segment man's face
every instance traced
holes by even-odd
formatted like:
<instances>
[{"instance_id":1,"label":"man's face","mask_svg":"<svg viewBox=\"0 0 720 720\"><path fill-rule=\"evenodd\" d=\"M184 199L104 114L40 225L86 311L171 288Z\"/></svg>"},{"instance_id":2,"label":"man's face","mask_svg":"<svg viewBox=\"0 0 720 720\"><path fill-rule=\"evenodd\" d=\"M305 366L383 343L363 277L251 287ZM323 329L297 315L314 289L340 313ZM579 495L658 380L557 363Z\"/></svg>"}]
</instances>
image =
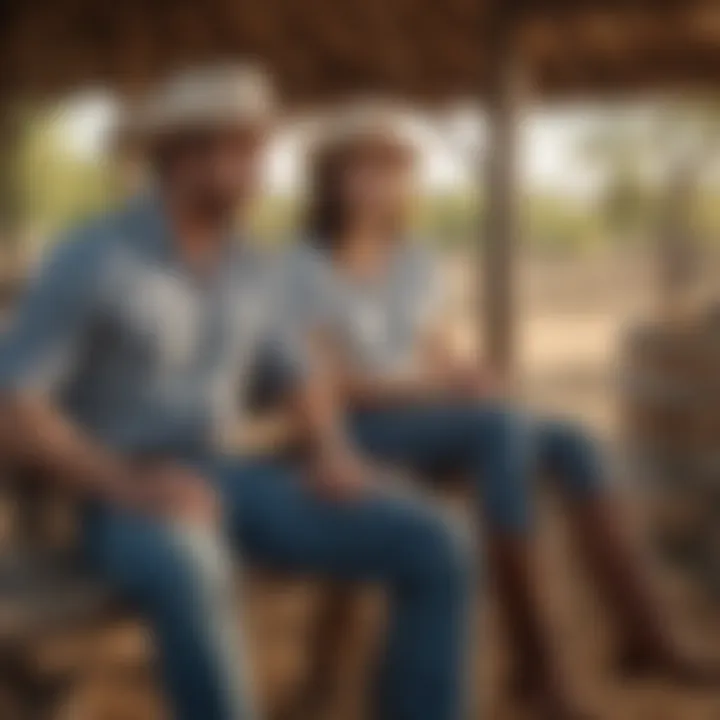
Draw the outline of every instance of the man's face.
<instances>
[{"instance_id":1,"label":"man's face","mask_svg":"<svg viewBox=\"0 0 720 720\"><path fill-rule=\"evenodd\" d=\"M200 130L185 134L168 148L168 162L166 167L165 180L176 194L199 211L213 217L224 218L243 208L256 194L259 188L262 162L266 141L266 132L259 128L242 128L238 129Z\"/></svg>"}]
</instances>

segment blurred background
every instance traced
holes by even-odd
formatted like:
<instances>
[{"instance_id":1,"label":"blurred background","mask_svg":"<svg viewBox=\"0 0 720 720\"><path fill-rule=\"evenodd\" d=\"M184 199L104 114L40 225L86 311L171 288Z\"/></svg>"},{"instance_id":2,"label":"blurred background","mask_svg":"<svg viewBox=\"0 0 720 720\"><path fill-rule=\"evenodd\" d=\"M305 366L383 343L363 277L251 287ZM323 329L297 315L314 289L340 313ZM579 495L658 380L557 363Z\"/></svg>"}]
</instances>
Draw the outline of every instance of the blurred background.
<instances>
[{"instance_id":1,"label":"blurred background","mask_svg":"<svg viewBox=\"0 0 720 720\"><path fill-rule=\"evenodd\" d=\"M562 0L407 2L253 2L241 5L223 0L113 4L97 0L9 3L0 23L0 107L3 131L0 147L0 286L3 318L11 317L13 303L38 257L64 227L126 198L143 184L142 170L130 150L113 143L112 127L120 105L164 72L214 58L254 58L276 75L287 100L287 114L269 153L265 194L253 222L259 241L279 247L292 240L302 196L303 127L328 103L371 90L412 102L423 141L423 193L417 209L417 232L443 253L454 310L449 320L461 344L481 351L512 373L520 399L531 407L566 412L582 418L607 437L631 469L639 520L663 563L665 582L689 632L720 648L720 246L720 5L712 0L568 2ZM599 706L613 720L709 720L720 717L720 697L678 695L664 687L619 688L602 668L608 645L602 618L563 541L563 519L549 498L550 520L544 537L549 598L572 651L567 660ZM272 708L302 680L302 643L310 631L316 588L291 586L286 579L260 578L251 584L248 622L257 641L263 691ZM68 629L57 642L36 643L7 689L9 708L18 685L47 688L46 676L65 678L78 657L135 656L139 635L124 625L84 635ZM151 682L133 672L132 691L100 673L64 692L46 716L82 720L159 718ZM489 608L482 644L483 688L491 719L517 717L497 700L504 647ZM0 586L0 647L6 626L16 626L18 596ZM363 682L354 678L335 718L356 718Z\"/></svg>"},{"instance_id":2,"label":"blurred background","mask_svg":"<svg viewBox=\"0 0 720 720\"><path fill-rule=\"evenodd\" d=\"M529 395L609 426L612 396L606 392L624 330L634 321L668 312L667 283L667 245L672 244L673 283L683 286L681 304L712 309L720 263L720 102L707 97L654 95L647 99L627 98L606 103L577 101L527 106L518 131L517 206L513 208L519 239L514 247L517 343L521 379ZM112 144L119 100L106 90L72 93L58 101L26 112L14 151L16 155L15 198L22 216L2 247L3 287L11 294L40 255L65 228L127 198L144 184L140 165ZM460 325L482 343L482 252L486 244L489 201L482 182L488 154L488 120L481 104L460 103L435 112L418 105L416 121L423 151L421 196L417 208L417 234L445 255ZM253 217L253 233L260 243L281 248L296 239L296 223L303 200L303 133L312 113L285 120L270 149L266 172L266 189Z\"/></svg>"}]
</instances>

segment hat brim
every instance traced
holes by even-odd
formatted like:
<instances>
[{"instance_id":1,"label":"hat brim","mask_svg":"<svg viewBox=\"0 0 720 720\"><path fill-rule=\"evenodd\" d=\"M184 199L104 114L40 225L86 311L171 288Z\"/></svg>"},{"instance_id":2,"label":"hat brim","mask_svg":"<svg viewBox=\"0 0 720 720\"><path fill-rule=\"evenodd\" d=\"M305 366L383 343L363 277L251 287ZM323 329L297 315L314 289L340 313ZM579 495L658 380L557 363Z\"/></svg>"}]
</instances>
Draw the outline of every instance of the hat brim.
<instances>
[{"instance_id":1,"label":"hat brim","mask_svg":"<svg viewBox=\"0 0 720 720\"><path fill-rule=\"evenodd\" d=\"M237 130L263 130L274 124L276 117L271 112L261 113L238 112L234 113L211 113L178 114L168 114L146 119L140 118L130 118L118 123L115 130L117 137L125 140L144 144L153 142L167 137L198 132Z\"/></svg>"}]
</instances>

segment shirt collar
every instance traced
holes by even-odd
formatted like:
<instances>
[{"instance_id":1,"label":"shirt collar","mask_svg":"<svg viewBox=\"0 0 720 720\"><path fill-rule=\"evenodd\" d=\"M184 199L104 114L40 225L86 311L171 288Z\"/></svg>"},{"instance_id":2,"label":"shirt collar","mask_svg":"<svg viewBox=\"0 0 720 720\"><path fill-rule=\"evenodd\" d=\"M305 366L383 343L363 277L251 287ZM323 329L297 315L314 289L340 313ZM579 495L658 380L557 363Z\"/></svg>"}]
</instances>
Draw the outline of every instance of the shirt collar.
<instances>
[{"instance_id":1,"label":"shirt collar","mask_svg":"<svg viewBox=\"0 0 720 720\"><path fill-rule=\"evenodd\" d=\"M173 263L183 263L177 251L177 247L172 228L159 193L155 188L132 199L129 204L129 211L132 233L153 255L164 262ZM239 239L235 231L228 229L223 243L224 261L227 262L235 259L245 242ZM226 263L220 262L218 266L222 267Z\"/></svg>"}]
</instances>

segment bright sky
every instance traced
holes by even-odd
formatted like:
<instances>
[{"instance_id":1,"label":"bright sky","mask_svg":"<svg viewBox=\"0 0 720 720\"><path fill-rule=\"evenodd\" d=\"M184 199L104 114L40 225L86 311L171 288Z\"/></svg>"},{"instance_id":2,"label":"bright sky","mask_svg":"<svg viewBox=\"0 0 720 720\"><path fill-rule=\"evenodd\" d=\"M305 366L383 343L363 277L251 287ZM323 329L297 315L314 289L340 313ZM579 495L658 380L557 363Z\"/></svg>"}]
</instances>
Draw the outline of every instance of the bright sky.
<instances>
[{"instance_id":1,"label":"bright sky","mask_svg":"<svg viewBox=\"0 0 720 720\"><path fill-rule=\"evenodd\" d=\"M576 150L577 139L588 111L571 107L530 114L529 122L523 124L521 165L524 178L529 187L582 195L591 191L593 180L579 162ZM419 138L424 149L423 178L430 189L445 189L468 183L472 178L472 159L477 151L482 149L482 124L477 115L468 111L459 111L456 115L439 122L419 122ZM68 103L63 119L70 149L79 154L90 157L102 151L105 135L115 116L115 107L111 97L94 93L79 96ZM279 191L292 190L298 183L301 142L291 133L286 133L277 139L271 151L268 178L270 189Z\"/></svg>"}]
</instances>

